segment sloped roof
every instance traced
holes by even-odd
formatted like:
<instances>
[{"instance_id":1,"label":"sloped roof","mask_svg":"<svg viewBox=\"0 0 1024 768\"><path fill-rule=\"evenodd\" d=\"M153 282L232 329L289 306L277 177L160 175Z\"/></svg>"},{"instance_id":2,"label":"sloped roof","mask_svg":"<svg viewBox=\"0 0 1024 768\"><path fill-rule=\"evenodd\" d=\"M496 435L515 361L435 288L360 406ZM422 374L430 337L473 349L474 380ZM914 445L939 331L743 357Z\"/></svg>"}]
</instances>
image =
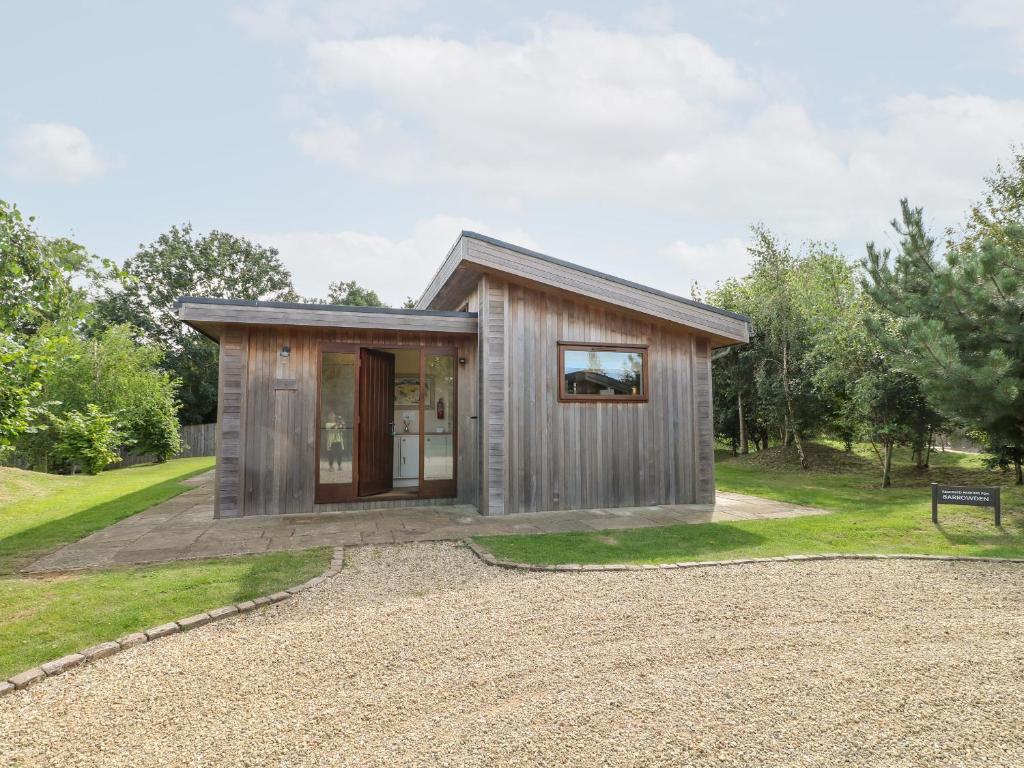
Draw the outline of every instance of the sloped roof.
<instances>
[{"instance_id":1,"label":"sloped roof","mask_svg":"<svg viewBox=\"0 0 1024 768\"><path fill-rule=\"evenodd\" d=\"M750 322L746 316L689 299L470 231L463 231L417 303L417 309L450 310L459 305L481 273L498 273L520 280L576 294L624 309L679 324L712 336L720 343L749 342Z\"/></svg>"}]
</instances>

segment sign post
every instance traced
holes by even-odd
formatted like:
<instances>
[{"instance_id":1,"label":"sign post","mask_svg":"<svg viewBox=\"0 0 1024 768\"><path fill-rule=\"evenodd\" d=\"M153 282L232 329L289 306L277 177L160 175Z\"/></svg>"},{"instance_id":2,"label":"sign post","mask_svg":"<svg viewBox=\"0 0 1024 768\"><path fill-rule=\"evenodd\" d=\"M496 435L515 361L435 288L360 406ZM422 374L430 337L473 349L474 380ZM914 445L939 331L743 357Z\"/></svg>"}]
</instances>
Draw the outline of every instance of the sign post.
<instances>
[{"instance_id":1,"label":"sign post","mask_svg":"<svg viewBox=\"0 0 1024 768\"><path fill-rule=\"evenodd\" d=\"M1001 528L1000 487L974 486L942 486L936 483L931 483L932 505L932 522L938 524L938 504L962 505L994 508L995 525Z\"/></svg>"}]
</instances>

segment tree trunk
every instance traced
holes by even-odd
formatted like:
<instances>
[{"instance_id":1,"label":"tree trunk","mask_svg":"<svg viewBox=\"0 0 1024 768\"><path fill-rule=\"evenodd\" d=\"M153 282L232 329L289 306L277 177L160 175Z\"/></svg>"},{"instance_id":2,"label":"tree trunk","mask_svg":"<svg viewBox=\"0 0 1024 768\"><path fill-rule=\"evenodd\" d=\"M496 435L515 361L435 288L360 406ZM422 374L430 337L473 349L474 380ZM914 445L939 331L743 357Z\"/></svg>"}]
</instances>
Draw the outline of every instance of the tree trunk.
<instances>
[{"instance_id":1,"label":"tree trunk","mask_svg":"<svg viewBox=\"0 0 1024 768\"><path fill-rule=\"evenodd\" d=\"M1022 461L1019 453L1014 459L1015 473L1016 476L1015 485L1024 485L1024 471L1022 471Z\"/></svg>"},{"instance_id":2,"label":"tree trunk","mask_svg":"<svg viewBox=\"0 0 1024 768\"><path fill-rule=\"evenodd\" d=\"M738 407L739 430L740 452L741 455L748 455L749 451L747 428L745 422L742 393L738 393L737 399Z\"/></svg>"},{"instance_id":3,"label":"tree trunk","mask_svg":"<svg viewBox=\"0 0 1024 768\"><path fill-rule=\"evenodd\" d=\"M893 445L892 441L886 441L884 444L884 453L883 472L882 487L887 488L891 487L891 468L893 449Z\"/></svg>"},{"instance_id":4,"label":"tree trunk","mask_svg":"<svg viewBox=\"0 0 1024 768\"><path fill-rule=\"evenodd\" d=\"M924 464L924 466L926 469L930 467L930 455L932 451L932 445L934 437L933 429L929 428L927 440L926 453Z\"/></svg>"},{"instance_id":5,"label":"tree trunk","mask_svg":"<svg viewBox=\"0 0 1024 768\"><path fill-rule=\"evenodd\" d=\"M792 399L790 395L788 377L788 345L784 343L782 351L782 366L783 388L786 401L787 413L786 417L787 439L791 427L794 440L798 453L801 469L807 469L807 464L806 459L798 432L795 426L795 421L792 404Z\"/></svg>"}]
</instances>

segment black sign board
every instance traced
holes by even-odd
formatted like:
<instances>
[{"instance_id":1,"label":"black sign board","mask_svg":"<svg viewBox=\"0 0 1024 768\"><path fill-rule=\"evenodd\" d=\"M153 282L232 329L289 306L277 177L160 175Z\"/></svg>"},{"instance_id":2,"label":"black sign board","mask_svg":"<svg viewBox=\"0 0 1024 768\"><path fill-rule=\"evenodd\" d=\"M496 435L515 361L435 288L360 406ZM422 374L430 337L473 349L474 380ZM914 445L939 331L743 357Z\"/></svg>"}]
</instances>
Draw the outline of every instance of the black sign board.
<instances>
[{"instance_id":1,"label":"black sign board","mask_svg":"<svg viewBox=\"0 0 1024 768\"><path fill-rule=\"evenodd\" d=\"M932 498L932 523L938 523L938 504L963 505L985 507L993 507L995 514L995 523L997 527L1001 526L1000 487L972 486L943 486L932 482L931 486Z\"/></svg>"}]
</instances>

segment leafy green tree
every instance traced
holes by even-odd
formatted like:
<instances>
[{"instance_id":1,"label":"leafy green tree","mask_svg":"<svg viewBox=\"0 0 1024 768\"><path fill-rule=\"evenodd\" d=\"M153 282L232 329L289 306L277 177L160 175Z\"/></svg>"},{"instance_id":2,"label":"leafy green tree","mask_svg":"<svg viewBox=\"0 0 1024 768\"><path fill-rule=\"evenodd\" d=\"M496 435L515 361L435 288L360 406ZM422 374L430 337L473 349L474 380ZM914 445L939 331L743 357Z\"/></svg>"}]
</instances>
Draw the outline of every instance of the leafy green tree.
<instances>
[{"instance_id":1,"label":"leafy green tree","mask_svg":"<svg viewBox=\"0 0 1024 768\"><path fill-rule=\"evenodd\" d=\"M739 438L741 447L748 429L748 411L756 412L758 422L754 430L759 436L774 431L786 445L793 439L802 467L807 465L803 439L822 430L829 413L829 405L814 377L813 356L816 329L823 325L814 312L827 302L810 301L814 296L806 283L814 274L817 255L795 256L788 246L761 224L752 228L753 239L748 249L752 257L752 271L746 278L718 286L710 295L711 303L749 315L754 331L751 342L745 349L723 356L718 367L728 366L732 369L725 379L730 396L735 398L738 424L744 425ZM739 420L741 403L744 419Z\"/></svg>"},{"instance_id":2,"label":"leafy green tree","mask_svg":"<svg viewBox=\"0 0 1024 768\"><path fill-rule=\"evenodd\" d=\"M16 206L0 200L0 455L8 453L18 438L45 428L46 404L42 399L41 373L53 360L49 353L52 338L69 332L78 324L86 307L83 290L75 286L75 279L95 275L93 259L81 246L69 240L44 238L35 230L33 217L24 218Z\"/></svg>"},{"instance_id":3,"label":"leafy green tree","mask_svg":"<svg viewBox=\"0 0 1024 768\"><path fill-rule=\"evenodd\" d=\"M892 368L879 353L868 364L855 383L853 389L853 404L859 416L863 435L874 448L881 467L883 488L891 487L891 474L893 450L898 445L914 445L920 438L921 426L934 422L935 416L919 386L920 382L913 374Z\"/></svg>"},{"instance_id":4,"label":"leafy green tree","mask_svg":"<svg viewBox=\"0 0 1024 768\"><path fill-rule=\"evenodd\" d=\"M58 421L69 412L87 413L91 404L117 421L119 435L124 439L120 445L133 447L141 453L155 454L160 460L173 456L180 448L177 418L176 381L160 367L162 352L156 345L149 343L138 344L131 326L110 327L96 336L71 335L56 341L52 354L61 360L61 364L48 367L41 377L42 396L53 404ZM57 434L41 433L26 437L19 445L19 450L34 466L51 466L50 457L62 455L56 447Z\"/></svg>"},{"instance_id":5,"label":"leafy green tree","mask_svg":"<svg viewBox=\"0 0 1024 768\"><path fill-rule=\"evenodd\" d=\"M245 238L216 230L204 235L196 235L189 224L171 229L127 259L119 273L110 273L96 303L96 311L101 327L126 323L138 329L141 339L164 350L164 364L181 382L179 395L182 402L181 419L183 423L208 423L216 419L218 356L216 344L177 321L175 313L176 300L183 295L252 300L296 300L290 272L284 266L276 249L261 246Z\"/></svg>"},{"instance_id":6,"label":"leafy green tree","mask_svg":"<svg viewBox=\"0 0 1024 768\"><path fill-rule=\"evenodd\" d=\"M901 219L892 223L899 237L899 250L894 254L871 243L867 247L865 290L896 322L887 328L876 322L872 330L902 368L916 374L928 398L942 414L986 433L995 445L1013 456L1018 484L1024 482L1019 455L1024 447L1024 228L1009 210L1005 218L987 218L988 235L981 231L948 249L944 261L935 255L935 240L925 230L922 211L901 200Z\"/></svg>"},{"instance_id":7,"label":"leafy green tree","mask_svg":"<svg viewBox=\"0 0 1024 768\"><path fill-rule=\"evenodd\" d=\"M59 417L54 417L56 437L55 454L73 469L80 468L90 474L97 474L111 464L120 460L116 449L123 440L115 418L104 412L94 404L89 404L84 411L72 410Z\"/></svg>"},{"instance_id":8,"label":"leafy green tree","mask_svg":"<svg viewBox=\"0 0 1024 768\"><path fill-rule=\"evenodd\" d=\"M369 307L387 307L375 291L362 287L354 281L339 281L329 283L327 303L346 306Z\"/></svg>"}]
</instances>

